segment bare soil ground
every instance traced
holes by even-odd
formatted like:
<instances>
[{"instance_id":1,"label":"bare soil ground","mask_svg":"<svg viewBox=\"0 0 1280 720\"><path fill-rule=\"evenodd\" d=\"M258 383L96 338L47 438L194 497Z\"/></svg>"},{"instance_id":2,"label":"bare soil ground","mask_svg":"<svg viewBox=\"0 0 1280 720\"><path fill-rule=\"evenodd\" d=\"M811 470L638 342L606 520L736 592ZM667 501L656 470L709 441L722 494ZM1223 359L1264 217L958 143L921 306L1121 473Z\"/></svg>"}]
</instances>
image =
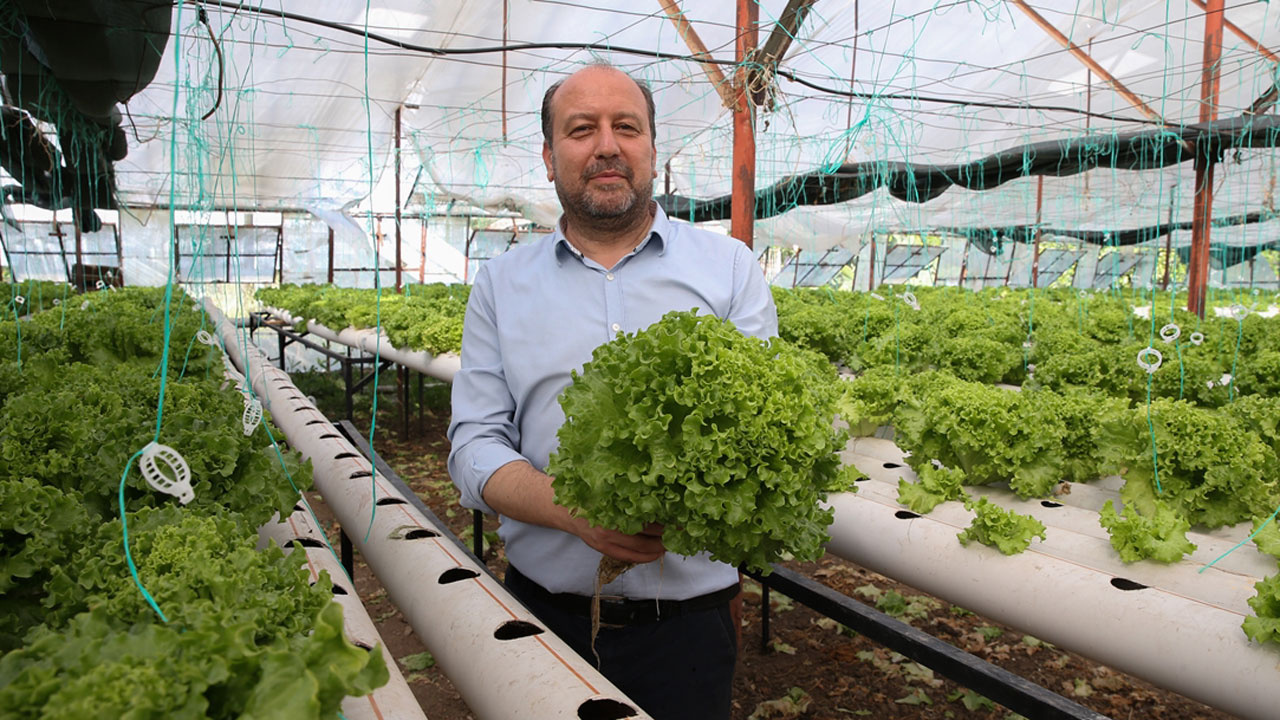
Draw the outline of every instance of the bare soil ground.
<instances>
[{"instance_id":1,"label":"bare soil ground","mask_svg":"<svg viewBox=\"0 0 1280 720\"><path fill-rule=\"evenodd\" d=\"M733 720L833 719L855 717L887 719L942 718L1000 720L1021 717L779 594L771 591L771 633L762 646L760 586L749 579L745 585L742 644L736 680ZM1093 662L831 555L814 564L787 563L789 567L841 592L875 606L951 644L1117 720L1228 720L1235 717ZM375 445L385 460L452 531L470 545L472 513L460 506L446 469L448 410L447 388L431 388L419 422L416 402L409 436L402 436L400 407L391 395L381 397ZM465 720L475 717L387 596L385 590L357 555L355 585L382 637L430 720ZM500 578L507 568L493 518L485 518L486 563ZM332 385L312 382L305 385L331 419L341 416L341 394L334 401ZM329 511L318 501L315 510L336 544L337 529ZM368 394L358 400L356 425L368 433Z\"/></svg>"}]
</instances>

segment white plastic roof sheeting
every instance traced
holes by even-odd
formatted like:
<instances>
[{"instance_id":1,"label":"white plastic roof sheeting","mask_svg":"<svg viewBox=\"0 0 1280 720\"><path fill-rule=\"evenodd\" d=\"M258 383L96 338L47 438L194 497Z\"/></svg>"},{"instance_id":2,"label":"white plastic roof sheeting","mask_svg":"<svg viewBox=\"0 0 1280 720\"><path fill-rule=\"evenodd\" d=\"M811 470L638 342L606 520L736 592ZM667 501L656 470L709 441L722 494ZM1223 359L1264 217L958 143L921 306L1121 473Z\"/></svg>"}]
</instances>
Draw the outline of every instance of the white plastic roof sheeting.
<instances>
[{"instance_id":1,"label":"white plastic roof sheeting","mask_svg":"<svg viewBox=\"0 0 1280 720\"><path fill-rule=\"evenodd\" d=\"M597 43L599 50L544 48L508 51L505 94L502 52L436 56L386 44L335 29L212 3L204 4L223 59L222 99L209 120L199 120L216 103L218 54L190 3L174 16L177 29L155 81L129 103L130 154L117 167L122 200L136 204L177 206L341 209L371 198L376 211L394 206L390 177L395 109L403 105L403 196L421 208L443 211L451 203L514 211L546 225L558 217L558 202L542 166L538 109L545 88L591 60L605 59L651 82L657 102L658 193L669 162L671 192L697 198L724 195L731 189L732 120L699 63L622 52L621 47L688 56L689 50L657 0L585 3L568 0L510 0L507 43ZM757 115L757 188L793 174L850 161L959 163L1027 142L1141 129L1144 116L1009 2L817 0L780 67L825 88L871 95L855 99L778 79L778 108ZM1170 123L1199 122L1203 13L1192 0L1040 0L1028 3ZM757 223L755 241L819 249L839 244L854 250L873 232L1036 222L1037 178L1024 178L983 193L954 188L923 205L896 201L883 190L840 205L801 208ZM1192 218L1193 172L1189 162L1159 171L1094 170L1073 177L1044 179L1043 222L1059 227L1126 228ZM273 0L268 7L393 38L408 43L458 50L503 44L502 2L498 0L371 0L368 4L334 0ZM1214 216L1222 217L1273 207L1276 151L1262 148L1228 156L1215 177ZM1273 85L1275 66L1229 30L1223 39L1220 117L1237 116ZM683 1L681 9L716 59L733 60L735 3ZM1226 18L1265 45L1280 50L1280 18L1266 2L1229 2ZM760 1L761 45L786 5L785 0ZM1087 109L1134 122L1037 107ZM1010 106L995 108L964 104L976 101Z\"/></svg>"}]
</instances>

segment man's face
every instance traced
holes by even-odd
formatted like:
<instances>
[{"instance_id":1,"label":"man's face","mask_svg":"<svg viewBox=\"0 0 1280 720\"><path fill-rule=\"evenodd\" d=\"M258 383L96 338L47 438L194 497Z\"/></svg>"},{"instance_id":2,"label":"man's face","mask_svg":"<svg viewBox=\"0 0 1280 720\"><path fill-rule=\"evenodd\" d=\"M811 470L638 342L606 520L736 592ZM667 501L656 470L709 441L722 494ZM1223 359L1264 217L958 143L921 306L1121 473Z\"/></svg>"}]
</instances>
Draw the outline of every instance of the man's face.
<instances>
[{"instance_id":1,"label":"man's face","mask_svg":"<svg viewBox=\"0 0 1280 720\"><path fill-rule=\"evenodd\" d=\"M543 155L549 180L553 180L562 205L568 214L586 216L606 225L625 227L642 214L647 217L655 174L654 162L656 154L644 96L634 82L624 74L607 68L587 68L568 78L552 97L551 144L544 142Z\"/></svg>"}]
</instances>

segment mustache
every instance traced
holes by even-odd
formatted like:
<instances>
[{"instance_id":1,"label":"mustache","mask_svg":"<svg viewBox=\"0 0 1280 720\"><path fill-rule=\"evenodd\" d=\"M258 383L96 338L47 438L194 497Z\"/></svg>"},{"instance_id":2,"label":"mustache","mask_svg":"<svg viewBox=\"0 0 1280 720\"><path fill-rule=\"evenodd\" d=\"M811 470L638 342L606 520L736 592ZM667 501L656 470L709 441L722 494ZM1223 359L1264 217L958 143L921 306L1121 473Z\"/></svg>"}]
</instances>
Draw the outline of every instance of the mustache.
<instances>
[{"instance_id":1,"label":"mustache","mask_svg":"<svg viewBox=\"0 0 1280 720\"><path fill-rule=\"evenodd\" d=\"M629 167L620 158L606 158L594 162L586 167L583 172L583 178L588 179L605 172L613 172L623 176L629 181L634 179L634 171Z\"/></svg>"}]
</instances>

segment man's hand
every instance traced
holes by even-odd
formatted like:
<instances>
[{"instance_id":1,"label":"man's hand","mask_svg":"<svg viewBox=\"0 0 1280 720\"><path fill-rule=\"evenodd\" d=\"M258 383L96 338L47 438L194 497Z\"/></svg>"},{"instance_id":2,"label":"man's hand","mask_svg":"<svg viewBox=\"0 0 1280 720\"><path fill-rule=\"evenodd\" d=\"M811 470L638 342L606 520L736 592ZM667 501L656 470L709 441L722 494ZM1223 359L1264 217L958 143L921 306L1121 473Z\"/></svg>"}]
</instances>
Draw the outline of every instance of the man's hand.
<instances>
[{"instance_id":1,"label":"man's hand","mask_svg":"<svg viewBox=\"0 0 1280 720\"><path fill-rule=\"evenodd\" d=\"M551 477L537 470L525 461L515 461L502 466L490 478L483 492L484 499L494 510L508 517L529 523L559 529L577 536L589 546L605 555L625 562L646 563L658 559L666 552L662 541L663 525L649 524L639 533L632 535L609 529L591 526L585 519L571 515L568 509L555 503Z\"/></svg>"},{"instance_id":2,"label":"man's hand","mask_svg":"<svg viewBox=\"0 0 1280 720\"><path fill-rule=\"evenodd\" d=\"M659 558L666 552L662 541L663 525L649 524L640 533L631 535L615 530L592 526L583 518L573 518L573 532L592 548L605 555L621 561L641 564L650 562Z\"/></svg>"}]
</instances>

